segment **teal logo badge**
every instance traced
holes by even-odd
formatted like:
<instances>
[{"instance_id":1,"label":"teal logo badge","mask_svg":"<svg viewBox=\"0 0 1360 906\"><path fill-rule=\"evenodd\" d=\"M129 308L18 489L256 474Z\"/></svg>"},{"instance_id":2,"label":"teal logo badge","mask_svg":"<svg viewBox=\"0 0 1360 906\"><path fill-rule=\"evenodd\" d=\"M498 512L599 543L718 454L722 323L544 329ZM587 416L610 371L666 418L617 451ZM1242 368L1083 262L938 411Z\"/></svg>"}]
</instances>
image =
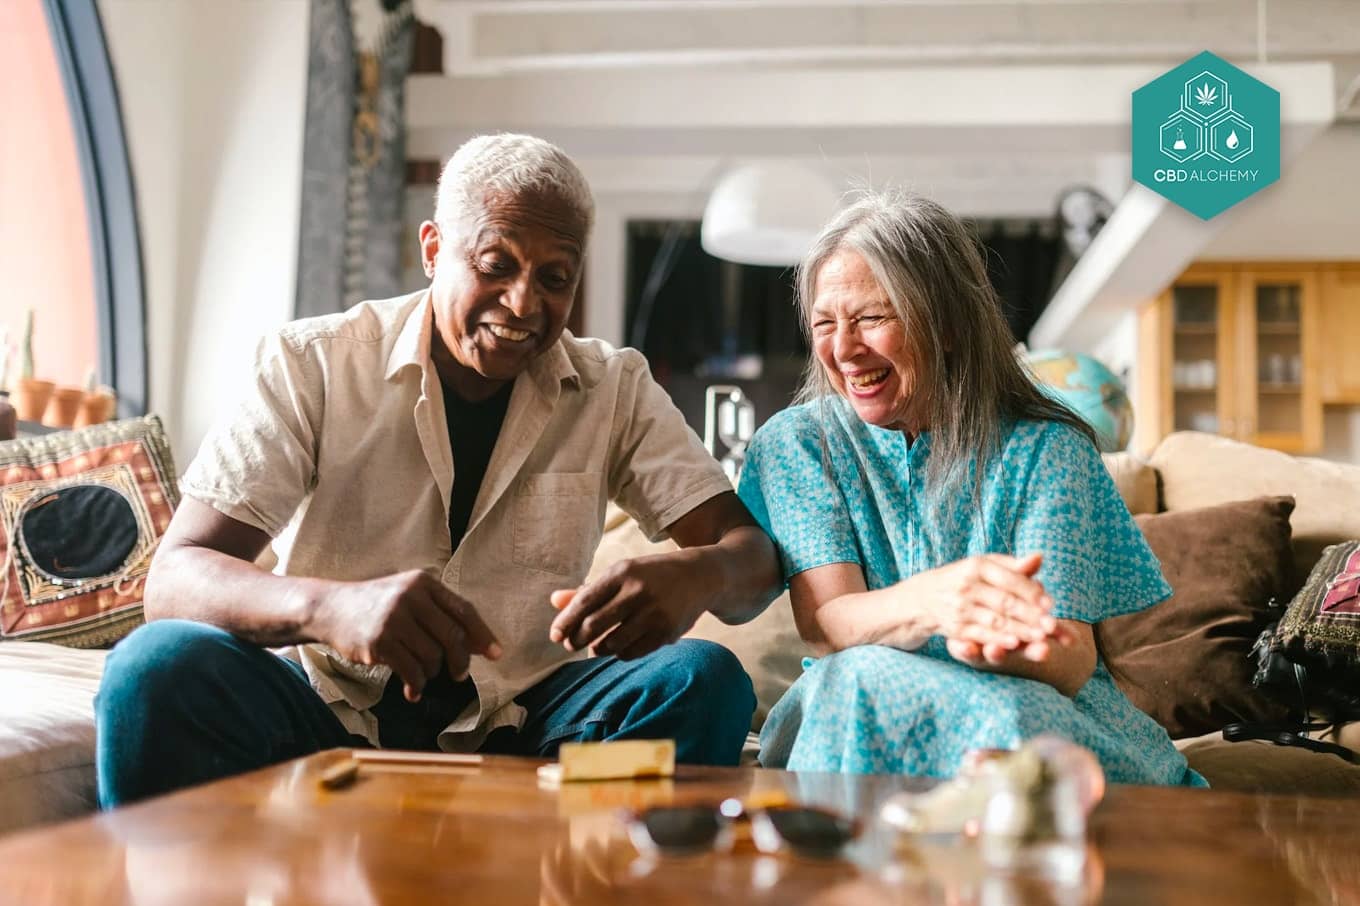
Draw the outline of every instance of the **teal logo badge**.
<instances>
[{"instance_id":1,"label":"teal logo badge","mask_svg":"<svg viewBox=\"0 0 1360 906\"><path fill-rule=\"evenodd\" d=\"M1214 55L1205 51L1133 92L1132 131L1133 179L1205 220L1211 218L1278 180L1280 168L1280 97L1277 91Z\"/></svg>"}]
</instances>

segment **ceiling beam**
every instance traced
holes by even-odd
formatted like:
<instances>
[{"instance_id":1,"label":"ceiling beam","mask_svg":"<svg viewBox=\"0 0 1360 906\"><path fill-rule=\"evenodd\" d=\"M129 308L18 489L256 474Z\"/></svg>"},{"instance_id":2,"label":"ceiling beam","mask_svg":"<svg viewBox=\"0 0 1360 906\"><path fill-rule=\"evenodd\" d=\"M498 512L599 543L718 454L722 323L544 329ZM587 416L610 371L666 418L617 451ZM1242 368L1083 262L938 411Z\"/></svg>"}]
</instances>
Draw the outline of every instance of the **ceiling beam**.
<instances>
[{"instance_id":1,"label":"ceiling beam","mask_svg":"<svg viewBox=\"0 0 1360 906\"><path fill-rule=\"evenodd\" d=\"M1354 0L1293 0L1266 5L1263 18L1257 0L879 0L870 3L821 0L538 0L531 2L465 2L461 0L417 0L417 14L454 39L445 44L445 71L451 74L489 75L551 70L688 66L813 65L1020 62L1178 62L1206 48L1233 62L1331 58L1360 55L1360 16Z\"/></svg>"},{"instance_id":2,"label":"ceiling beam","mask_svg":"<svg viewBox=\"0 0 1360 906\"><path fill-rule=\"evenodd\" d=\"M1127 126L1131 92L1162 73L1160 67L1145 65L1101 66L928 67L841 70L639 71L622 79L611 73L578 72L453 79L435 76L412 76L408 83L407 120L411 128L495 129L514 123L581 128L642 128L682 130L692 128L837 128L918 127L926 129L969 129L1006 126L1103 128Z\"/></svg>"}]
</instances>

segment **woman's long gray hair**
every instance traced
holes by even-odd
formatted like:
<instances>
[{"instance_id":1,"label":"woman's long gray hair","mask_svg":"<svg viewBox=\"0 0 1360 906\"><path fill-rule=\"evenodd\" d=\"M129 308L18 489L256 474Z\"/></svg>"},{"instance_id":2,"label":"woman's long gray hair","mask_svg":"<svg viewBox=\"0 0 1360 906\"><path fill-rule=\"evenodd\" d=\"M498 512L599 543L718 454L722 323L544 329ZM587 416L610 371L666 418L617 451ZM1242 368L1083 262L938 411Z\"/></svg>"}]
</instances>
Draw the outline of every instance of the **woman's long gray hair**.
<instances>
[{"instance_id":1,"label":"woman's long gray hair","mask_svg":"<svg viewBox=\"0 0 1360 906\"><path fill-rule=\"evenodd\" d=\"M936 202L901 190L865 191L826 226L797 270L797 295L803 328L811 344L811 313L819 270L837 252L848 248L863 256L903 324L916 378L911 392L926 394L924 413L931 440L925 485L932 497L970 481L970 464L976 459L978 477L999 451L1011 421L1025 419L1066 423L1095 443L1092 427L1070 410L1043 394L1013 351L1014 340L987 272L978 244L964 223ZM808 364L796 402L829 401L837 393L814 354ZM980 481L973 486L975 500L981 489ZM823 417L824 431L831 422Z\"/></svg>"}]
</instances>

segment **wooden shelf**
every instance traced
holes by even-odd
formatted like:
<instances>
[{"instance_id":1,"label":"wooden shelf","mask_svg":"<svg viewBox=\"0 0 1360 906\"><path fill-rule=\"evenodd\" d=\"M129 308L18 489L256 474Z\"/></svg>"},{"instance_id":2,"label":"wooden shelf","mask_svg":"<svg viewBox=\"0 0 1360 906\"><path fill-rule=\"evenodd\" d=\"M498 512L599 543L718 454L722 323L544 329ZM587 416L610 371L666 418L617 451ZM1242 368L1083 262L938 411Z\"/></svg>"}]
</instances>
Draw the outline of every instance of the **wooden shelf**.
<instances>
[{"instance_id":1,"label":"wooden shelf","mask_svg":"<svg viewBox=\"0 0 1360 906\"><path fill-rule=\"evenodd\" d=\"M1215 323L1180 323L1175 326L1174 330L1177 335L1188 336L1215 336L1219 331L1219 326Z\"/></svg>"},{"instance_id":2,"label":"wooden shelf","mask_svg":"<svg viewBox=\"0 0 1360 906\"><path fill-rule=\"evenodd\" d=\"M1216 395L1218 391L1217 387L1176 386L1173 389L1176 394L1181 395Z\"/></svg>"},{"instance_id":3,"label":"wooden shelf","mask_svg":"<svg viewBox=\"0 0 1360 906\"><path fill-rule=\"evenodd\" d=\"M1268 335L1284 335L1297 336L1300 332L1300 326L1298 322L1257 322L1257 334Z\"/></svg>"},{"instance_id":4,"label":"wooden shelf","mask_svg":"<svg viewBox=\"0 0 1360 906\"><path fill-rule=\"evenodd\" d=\"M1302 392L1302 385L1295 383L1262 383L1258 385L1258 392L1265 394L1298 394Z\"/></svg>"}]
</instances>

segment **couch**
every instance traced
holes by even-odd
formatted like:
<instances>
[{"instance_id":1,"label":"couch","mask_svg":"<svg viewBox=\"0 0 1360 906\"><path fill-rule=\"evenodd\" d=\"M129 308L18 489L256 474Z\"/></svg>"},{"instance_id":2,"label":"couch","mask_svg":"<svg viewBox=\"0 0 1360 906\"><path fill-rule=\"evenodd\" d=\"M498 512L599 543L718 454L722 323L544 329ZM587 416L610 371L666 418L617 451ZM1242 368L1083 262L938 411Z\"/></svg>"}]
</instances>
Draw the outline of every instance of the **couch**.
<instances>
[{"instance_id":1,"label":"couch","mask_svg":"<svg viewBox=\"0 0 1360 906\"><path fill-rule=\"evenodd\" d=\"M1360 466L1296 457L1209 434L1180 431L1167 437L1145 458L1128 453L1105 455L1105 463L1131 512L1136 515L1197 510L1225 502L1280 495L1296 498L1290 521L1295 572L1301 582L1327 545L1360 537ZM1266 741L1229 742L1218 732L1175 740L1189 761L1217 789L1314 795L1360 795L1360 768L1334 755L1278 746ZM747 755L757 751L754 732L783 691L802 673L802 659L811 653L797 634L786 592L752 623L731 627L706 614L689 634L723 644L737 654L754 681L758 703ZM644 554L665 547L649 543L624 513L611 509L593 570L598 571L618 559ZM1334 728L1326 738L1360 751L1360 722Z\"/></svg>"},{"instance_id":2,"label":"couch","mask_svg":"<svg viewBox=\"0 0 1360 906\"><path fill-rule=\"evenodd\" d=\"M81 815L95 807L93 700L106 652L27 642L0 642L0 832ZM1360 537L1360 467L1294 457L1209 435L1186 432L1169 435L1145 460L1127 453L1106 456L1106 463L1132 513L1186 510L1263 495L1293 495L1297 503L1291 519L1295 560L1305 573L1327 543ZM1260 742L1226 742L1219 733L1177 741L1192 765L1220 789L1317 795L1360 795L1360 768L1334 756ZM752 730L801 670L801 658L809 652L796 633L786 594L757 619L743 626L728 626L706 615L689 635L722 643L739 656L755 684L759 704ZM648 542L630 519L611 507L592 575L620 558L644 554L665 547ZM1360 724L1338 729L1339 741L1360 749Z\"/></svg>"}]
</instances>

